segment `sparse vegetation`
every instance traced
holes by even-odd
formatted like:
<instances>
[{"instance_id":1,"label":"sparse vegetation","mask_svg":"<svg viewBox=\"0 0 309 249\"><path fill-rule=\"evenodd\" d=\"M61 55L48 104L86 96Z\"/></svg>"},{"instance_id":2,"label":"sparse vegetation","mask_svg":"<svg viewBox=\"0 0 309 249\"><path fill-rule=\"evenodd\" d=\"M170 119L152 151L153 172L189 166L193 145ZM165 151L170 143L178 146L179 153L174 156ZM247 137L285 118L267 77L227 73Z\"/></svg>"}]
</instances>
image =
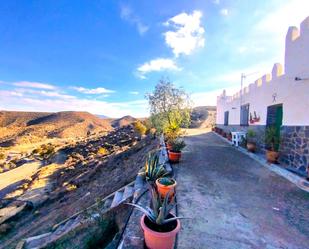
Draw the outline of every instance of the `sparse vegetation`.
<instances>
[{"instance_id":1,"label":"sparse vegetation","mask_svg":"<svg viewBox=\"0 0 309 249\"><path fill-rule=\"evenodd\" d=\"M55 149L53 145L51 144L44 145L46 144L42 145L38 150L38 154L41 158L46 159L50 158L55 152Z\"/></svg>"},{"instance_id":2,"label":"sparse vegetation","mask_svg":"<svg viewBox=\"0 0 309 249\"><path fill-rule=\"evenodd\" d=\"M145 135L147 130L147 127L140 121L135 121L133 124L135 131L139 133L139 135Z\"/></svg>"},{"instance_id":3,"label":"sparse vegetation","mask_svg":"<svg viewBox=\"0 0 309 249\"><path fill-rule=\"evenodd\" d=\"M4 153L0 153L0 160L4 160L5 158L5 154Z\"/></svg>"},{"instance_id":4,"label":"sparse vegetation","mask_svg":"<svg viewBox=\"0 0 309 249\"><path fill-rule=\"evenodd\" d=\"M104 156L108 154L108 150L106 148L102 147L100 147L97 152L98 155Z\"/></svg>"}]
</instances>

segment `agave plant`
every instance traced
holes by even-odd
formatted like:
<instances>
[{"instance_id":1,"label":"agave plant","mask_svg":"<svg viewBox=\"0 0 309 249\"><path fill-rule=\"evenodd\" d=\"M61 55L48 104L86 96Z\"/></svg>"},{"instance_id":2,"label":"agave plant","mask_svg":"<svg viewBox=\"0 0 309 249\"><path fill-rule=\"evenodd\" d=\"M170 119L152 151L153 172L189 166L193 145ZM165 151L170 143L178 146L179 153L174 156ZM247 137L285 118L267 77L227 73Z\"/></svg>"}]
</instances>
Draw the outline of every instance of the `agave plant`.
<instances>
[{"instance_id":1,"label":"agave plant","mask_svg":"<svg viewBox=\"0 0 309 249\"><path fill-rule=\"evenodd\" d=\"M186 146L185 142L181 139L177 138L179 139L174 140L171 144L171 151L175 152L179 152Z\"/></svg>"},{"instance_id":2,"label":"agave plant","mask_svg":"<svg viewBox=\"0 0 309 249\"><path fill-rule=\"evenodd\" d=\"M156 151L148 154L148 157L145 164L145 170L146 180L150 185L154 185L156 180L161 177L165 176L169 173L165 171L164 164L160 164L159 161L159 157L157 152Z\"/></svg>"},{"instance_id":3,"label":"agave plant","mask_svg":"<svg viewBox=\"0 0 309 249\"><path fill-rule=\"evenodd\" d=\"M152 208L148 207L143 207L139 205L131 203L127 203L135 207L144 213L151 222L156 224L159 225L163 225L178 219L183 219L180 217L176 217L168 218L170 214L171 211L175 206L176 205L174 201L171 202L169 199L170 192L167 194L163 200L157 190L153 187L150 191L151 191L151 203Z\"/></svg>"},{"instance_id":4,"label":"agave plant","mask_svg":"<svg viewBox=\"0 0 309 249\"><path fill-rule=\"evenodd\" d=\"M169 177L163 177L158 180L159 182L160 183L166 186L173 185L175 182L175 180Z\"/></svg>"}]
</instances>

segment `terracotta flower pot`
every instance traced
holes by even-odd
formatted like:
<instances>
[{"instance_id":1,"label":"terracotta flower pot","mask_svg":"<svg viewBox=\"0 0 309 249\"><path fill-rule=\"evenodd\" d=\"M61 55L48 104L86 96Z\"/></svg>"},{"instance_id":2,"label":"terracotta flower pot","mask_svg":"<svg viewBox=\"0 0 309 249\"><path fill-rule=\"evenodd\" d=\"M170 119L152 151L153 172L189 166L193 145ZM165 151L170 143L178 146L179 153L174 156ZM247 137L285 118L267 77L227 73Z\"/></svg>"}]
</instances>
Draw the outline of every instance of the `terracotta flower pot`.
<instances>
[{"instance_id":1,"label":"terracotta flower pot","mask_svg":"<svg viewBox=\"0 0 309 249\"><path fill-rule=\"evenodd\" d=\"M249 152L253 152L253 154L256 150L256 144L251 142L247 142L247 149Z\"/></svg>"},{"instance_id":2,"label":"terracotta flower pot","mask_svg":"<svg viewBox=\"0 0 309 249\"><path fill-rule=\"evenodd\" d=\"M279 152L268 150L266 152L266 157L268 162L271 163L277 163L277 161L279 157Z\"/></svg>"},{"instance_id":3,"label":"terracotta flower pot","mask_svg":"<svg viewBox=\"0 0 309 249\"><path fill-rule=\"evenodd\" d=\"M178 163L180 160L181 156L181 152L174 152L169 150L168 157L169 157L169 161L173 163Z\"/></svg>"},{"instance_id":4,"label":"terracotta flower pot","mask_svg":"<svg viewBox=\"0 0 309 249\"><path fill-rule=\"evenodd\" d=\"M164 197L169 193L170 193L170 197L173 197L175 193L175 190L177 183L175 179L172 180L174 180L174 184L170 185L164 185L159 182L160 179L157 179L156 182L157 189L160 194L162 198L166 198Z\"/></svg>"},{"instance_id":5,"label":"terracotta flower pot","mask_svg":"<svg viewBox=\"0 0 309 249\"><path fill-rule=\"evenodd\" d=\"M146 243L147 248L152 249L173 249L176 236L180 229L180 222L181 221L177 220L177 224L175 228L171 231L167 232L158 232L153 230L147 226L145 222L145 217L147 220L147 218L144 214L141 219L141 226L144 232L145 243Z\"/></svg>"},{"instance_id":6,"label":"terracotta flower pot","mask_svg":"<svg viewBox=\"0 0 309 249\"><path fill-rule=\"evenodd\" d=\"M166 143L166 149L169 150L170 150L172 146L171 145L170 143Z\"/></svg>"}]
</instances>

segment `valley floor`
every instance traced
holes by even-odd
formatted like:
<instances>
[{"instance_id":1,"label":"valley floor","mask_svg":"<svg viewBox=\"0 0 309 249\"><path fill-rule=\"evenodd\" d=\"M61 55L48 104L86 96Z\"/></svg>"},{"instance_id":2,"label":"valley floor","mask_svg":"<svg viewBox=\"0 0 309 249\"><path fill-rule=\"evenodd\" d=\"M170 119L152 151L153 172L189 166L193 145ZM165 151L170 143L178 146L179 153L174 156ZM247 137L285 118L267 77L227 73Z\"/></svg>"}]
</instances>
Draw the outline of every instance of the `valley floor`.
<instances>
[{"instance_id":1,"label":"valley floor","mask_svg":"<svg viewBox=\"0 0 309 249\"><path fill-rule=\"evenodd\" d=\"M205 130L190 130L186 140L187 146L183 154L183 161L175 167L178 184L177 193L179 216L193 218L182 220L182 228L178 237L178 249L192 248L193 249L215 248L226 249L250 249L254 248L259 249L265 248L270 249L302 249L308 247L309 231L309 194L298 188L293 184L265 168L220 139L214 134Z\"/></svg>"}]
</instances>

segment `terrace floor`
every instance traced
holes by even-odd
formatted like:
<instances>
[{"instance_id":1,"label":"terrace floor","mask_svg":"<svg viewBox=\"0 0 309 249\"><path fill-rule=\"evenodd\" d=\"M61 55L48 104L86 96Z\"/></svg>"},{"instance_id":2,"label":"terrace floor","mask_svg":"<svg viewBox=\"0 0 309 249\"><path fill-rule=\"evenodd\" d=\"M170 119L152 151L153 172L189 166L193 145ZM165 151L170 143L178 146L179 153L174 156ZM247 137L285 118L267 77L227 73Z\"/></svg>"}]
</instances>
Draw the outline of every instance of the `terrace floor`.
<instances>
[{"instance_id":1,"label":"terrace floor","mask_svg":"<svg viewBox=\"0 0 309 249\"><path fill-rule=\"evenodd\" d=\"M177 199L179 216L193 218L182 220L182 228L178 237L178 249L242 249L246 248L267 249L301 249L308 248L309 234L309 194L288 181L272 172L247 156L238 151L211 132L195 130L189 130L189 134L185 139L187 146L183 154L183 160L179 165L175 165L176 176L178 184L177 189Z\"/></svg>"}]
</instances>

